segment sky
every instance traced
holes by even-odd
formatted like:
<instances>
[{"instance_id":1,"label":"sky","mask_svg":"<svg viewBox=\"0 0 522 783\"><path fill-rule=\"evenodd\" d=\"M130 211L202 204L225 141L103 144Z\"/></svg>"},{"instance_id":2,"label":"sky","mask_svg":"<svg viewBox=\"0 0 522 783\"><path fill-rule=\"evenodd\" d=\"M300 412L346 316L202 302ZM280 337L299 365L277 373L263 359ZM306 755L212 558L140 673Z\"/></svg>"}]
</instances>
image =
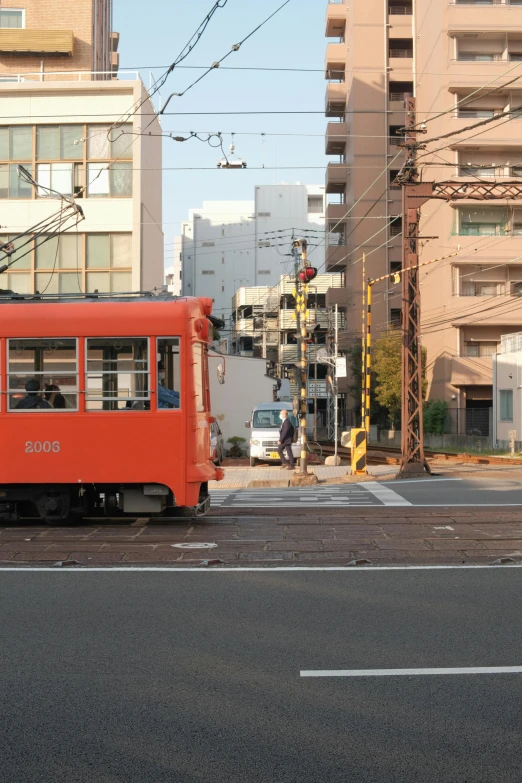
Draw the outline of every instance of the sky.
<instances>
[{"instance_id":1,"label":"sky","mask_svg":"<svg viewBox=\"0 0 522 783\"><path fill-rule=\"evenodd\" d=\"M255 185L279 182L299 182L323 185L325 168L324 139L326 120L324 113L325 80L323 70L326 42L324 35L326 0L291 0L288 5L225 61L224 66L318 69L314 72L214 70L182 98L172 98L162 121L163 130L177 134L189 132L222 132L227 155L233 131L237 157L247 161L247 170L220 170L215 166L223 153L195 139L181 144L166 138L163 142L163 222L165 237L165 267L172 263L174 237L180 232L180 222L187 219L189 209L201 207L203 200L253 200ZM120 71L139 70L146 86L176 58L214 4L214 0L147 0L113 0L113 28L120 33ZM217 10L198 45L183 64L187 66L208 66L222 57L281 4L283 0L264 0L263 4L251 0L226 0L225 6ZM171 92L182 92L203 71L179 68L172 73L159 95L163 105ZM314 111L318 114L240 114L251 111ZM170 170L183 167L208 167L212 170ZM207 116L183 115L184 112L209 112ZM261 137L263 133L299 135ZM256 134L251 136L240 136L241 131ZM239 112L234 115L216 112Z\"/></svg>"}]
</instances>

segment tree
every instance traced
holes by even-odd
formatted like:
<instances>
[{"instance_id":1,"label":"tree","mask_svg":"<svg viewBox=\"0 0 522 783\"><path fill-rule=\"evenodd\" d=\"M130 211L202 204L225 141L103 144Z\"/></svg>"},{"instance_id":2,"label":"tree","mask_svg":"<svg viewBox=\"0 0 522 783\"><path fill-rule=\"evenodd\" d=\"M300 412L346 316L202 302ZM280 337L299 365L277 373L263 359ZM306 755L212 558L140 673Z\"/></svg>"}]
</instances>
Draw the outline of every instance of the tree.
<instances>
[{"instance_id":1,"label":"tree","mask_svg":"<svg viewBox=\"0 0 522 783\"><path fill-rule=\"evenodd\" d=\"M437 434L441 435L445 433L446 429L446 424L448 412L448 404L442 400L432 400L424 403L423 416L424 428L424 432L428 434Z\"/></svg>"},{"instance_id":2,"label":"tree","mask_svg":"<svg viewBox=\"0 0 522 783\"><path fill-rule=\"evenodd\" d=\"M376 399L382 406L388 409L390 418L394 427L400 426L402 393L402 334L400 330L394 330L386 333L376 340L372 354L372 366L376 376ZM423 384L422 394L424 399L427 389L427 382L425 378L427 353L425 348L422 348L422 362Z\"/></svg>"}]
</instances>

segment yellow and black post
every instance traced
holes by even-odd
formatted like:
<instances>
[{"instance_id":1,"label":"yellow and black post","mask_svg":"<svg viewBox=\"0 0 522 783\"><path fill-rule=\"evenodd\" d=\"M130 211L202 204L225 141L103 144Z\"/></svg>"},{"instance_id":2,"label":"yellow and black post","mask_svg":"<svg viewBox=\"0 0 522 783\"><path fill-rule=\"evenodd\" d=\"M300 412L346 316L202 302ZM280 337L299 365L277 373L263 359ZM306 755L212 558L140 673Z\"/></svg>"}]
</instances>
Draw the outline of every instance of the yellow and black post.
<instances>
[{"instance_id":1,"label":"yellow and black post","mask_svg":"<svg viewBox=\"0 0 522 783\"><path fill-rule=\"evenodd\" d=\"M370 427L370 402L371 380L371 321L372 299L372 282L368 280L367 287L367 307L366 330L365 363L365 416L364 427L369 439Z\"/></svg>"},{"instance_id":2,"label":"yellow and black post","mask_svg":"<svg viewBox=\"0 0 522 783\"><path fill-rule=\"evenodd\" d=\"M362 391L361 404L361 427L365 429L365 424L366 392L366 364L365 360L366 354L366 303L365 298L367 281L366 280L366 258L365 253L363 253L362 260L362 286L362 328L361 332L362 338L361 365L361 387Z\"/></svg>"},{"instance_id":3,"label":"yellow and black post","mask_svg":"<svg viewBox=\"0 0 522 783\"><path fill-rule=\"evenodd\" d=\"M356 429L355 428L351 430L351 467L352 475L366 475L367 471L366 464L366 458L367 436L366 429L362 428Z\"/></svg>"}]
</instances>

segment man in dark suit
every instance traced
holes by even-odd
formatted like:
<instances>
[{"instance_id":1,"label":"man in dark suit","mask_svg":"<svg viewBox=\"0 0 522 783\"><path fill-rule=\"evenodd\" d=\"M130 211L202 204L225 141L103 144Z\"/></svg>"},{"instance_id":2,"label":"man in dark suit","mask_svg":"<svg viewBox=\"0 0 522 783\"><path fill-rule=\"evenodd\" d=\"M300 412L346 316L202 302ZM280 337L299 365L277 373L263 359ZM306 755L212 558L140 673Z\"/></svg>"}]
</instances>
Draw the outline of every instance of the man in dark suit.
<instances>
[{"instance_id":1,"label":"man in dark suit","mask_svg":"<svg viewBox=\"0 0 522 783\"><path fill-rule=\"evenodd\" d=\"M283 469L293 470L295 467L295 463L292 451L292 445L294 434L294 427L288 417L288 413L286 410L282 410L280 414L281 423L279 440L277 450L281 459ZM286 459L288 464L285 464L285 449L286 451Z\"/></svg>"}]
</instances>

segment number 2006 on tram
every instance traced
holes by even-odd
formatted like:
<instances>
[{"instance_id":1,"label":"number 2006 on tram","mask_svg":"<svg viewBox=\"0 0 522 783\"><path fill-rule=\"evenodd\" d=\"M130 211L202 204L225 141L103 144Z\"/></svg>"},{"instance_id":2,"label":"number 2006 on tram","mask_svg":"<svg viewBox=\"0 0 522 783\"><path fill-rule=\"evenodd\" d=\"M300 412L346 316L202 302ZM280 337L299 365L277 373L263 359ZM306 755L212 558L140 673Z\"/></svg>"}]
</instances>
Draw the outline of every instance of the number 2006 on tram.
<instances>
[{"instance_id":1,"label":"number 2006 on tram","mask_svg":"<svg viewBox=\"0 0 522 783\"><path fill-rule=\"evenodd\" d=\"M222 472L210 461L210 426L211 422L207 351L211 329L211 300L162 296L61 299L41 299L0 293L0 444L4 456L0 486L0 522L35 517L55 525L90 516L160 515L185 506L203 514L209 507L208 481L222 479Z\"/></svg>"}]
</instances>

